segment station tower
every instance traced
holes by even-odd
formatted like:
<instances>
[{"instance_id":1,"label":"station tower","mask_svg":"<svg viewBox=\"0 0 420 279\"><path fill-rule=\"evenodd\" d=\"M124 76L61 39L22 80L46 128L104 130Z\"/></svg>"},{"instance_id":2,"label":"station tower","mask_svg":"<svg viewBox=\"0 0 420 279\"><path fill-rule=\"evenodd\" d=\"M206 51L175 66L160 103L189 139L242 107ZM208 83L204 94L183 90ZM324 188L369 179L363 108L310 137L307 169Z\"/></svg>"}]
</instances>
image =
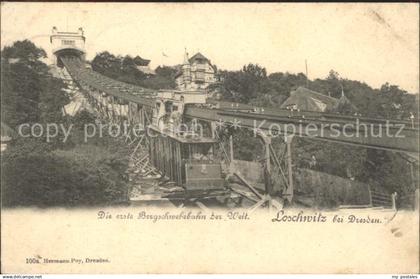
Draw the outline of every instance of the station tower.
<instances>
[{"instance_id":1,"label":"station tower","mask_svg":"<svg viewBox=\"0 0 420 279\"><path fill-rule=\"evenodd\" d=\"M52 50L53 56L52 55L53 64L59 67L63 66L59 58L62 55L71 55L79 57L83 62L85 59L85 38L83 29L79 28L77 32L62 32L58 31L54 25L50 38L50 42L52 46Z\"/></svg>"}]
</instances>

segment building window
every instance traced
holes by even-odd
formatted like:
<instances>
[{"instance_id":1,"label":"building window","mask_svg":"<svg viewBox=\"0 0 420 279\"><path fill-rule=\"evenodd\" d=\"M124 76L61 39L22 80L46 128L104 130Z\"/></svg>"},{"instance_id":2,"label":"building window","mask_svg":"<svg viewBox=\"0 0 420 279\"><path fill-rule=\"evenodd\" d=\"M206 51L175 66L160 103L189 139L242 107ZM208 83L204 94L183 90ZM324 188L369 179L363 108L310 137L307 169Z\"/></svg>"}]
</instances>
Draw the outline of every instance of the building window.
<instances>
[{"instance_id":1,"label":"building window","mask_svg":"<svg viewBox=\"0 0 420 279\"><path fill-rule=\"evenodd\" d=\"M62 41L62 45L69 45L74 46L75 45L75 41L73 40L62 40L61 43Z\"/></svg>"},{"instance_id":2,"label":"building window","mask_svg":"<svg viewBox=\"0 0 420 279\"><path fill-rule=\"evenodd\" d=\"M205 81L205 77L204 73L198 72L197 72L195 77L195 81L198 82L203 82Z\"/></svg>"}]
</instances>

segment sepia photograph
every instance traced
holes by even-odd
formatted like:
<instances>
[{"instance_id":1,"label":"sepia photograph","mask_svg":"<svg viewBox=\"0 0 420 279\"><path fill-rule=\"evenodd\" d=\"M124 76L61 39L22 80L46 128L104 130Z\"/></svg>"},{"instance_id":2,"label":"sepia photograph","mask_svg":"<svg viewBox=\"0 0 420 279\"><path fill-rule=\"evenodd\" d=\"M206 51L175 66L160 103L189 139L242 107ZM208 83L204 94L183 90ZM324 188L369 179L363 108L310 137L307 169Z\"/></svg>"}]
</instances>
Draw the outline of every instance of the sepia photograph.
<instances>
[{"instance_id":1,"label":"sepia photograph","mask_svg":"<svg viewBox=\"0 0 420 279\"><path fill-rule=\"evenodd\" d=\"M255 274L419 274L419 4L413 3L165 3L1 2L1 274L171 274L190 273L209 274L232 273Z\"/></svg>"}]
</instances>

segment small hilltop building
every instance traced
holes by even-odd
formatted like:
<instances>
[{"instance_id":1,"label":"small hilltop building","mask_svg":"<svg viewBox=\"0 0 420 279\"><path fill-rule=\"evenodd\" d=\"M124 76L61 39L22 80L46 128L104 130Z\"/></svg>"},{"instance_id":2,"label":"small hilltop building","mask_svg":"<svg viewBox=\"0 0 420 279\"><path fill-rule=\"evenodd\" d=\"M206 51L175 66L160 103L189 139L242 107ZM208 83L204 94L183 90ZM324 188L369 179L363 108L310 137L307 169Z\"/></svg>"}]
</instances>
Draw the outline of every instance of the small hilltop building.
<instances>
[{"instance_id":1,"label":"small hilltop building","mask_svg":"<svg viewBox=\"0 0 420 279\"><path fill-rule=\"evenodd\" d=\"M155 71L150 68L150 64L151 60L147 59L144 59L139 56L136 56L133 60L134 64L135 63L137 70L147 75L147 76L151 76L155 75Z\"/></svg>"},{"instance_id":2,"label":"small hilltop building","mask_svg":"<svg viewBox=\"0 0 420 279\"><path fill-rule=\"evenodd\" d=\"M61 55L65 55L69 54L79 56L84 62L86 53L85 50L85 44L86 38L85 38L83 29L79 28L76 32L68 32L60 31L55 27L53 27L51 32L50 41L52 48L52 52L54 55L52 56L53 64L62 67L61 62L59 58Z\"/></svg>"},{"instance_id":3,"label":"small hilltop building","mask_svg":"<svg viewBox=\"0 0 420 279\"><path fill-rule=\"evenodd\" d=\"M352 114L357 113L358 109L350 101L345 95L343 91L341 97L337 99L312 90L308 89L304 87L299 87L290 93L290 97L283 102L280 107L283 109L287 109L307 111L328 112L337 112L347 114Z\"/></svg>"}]
</instances>

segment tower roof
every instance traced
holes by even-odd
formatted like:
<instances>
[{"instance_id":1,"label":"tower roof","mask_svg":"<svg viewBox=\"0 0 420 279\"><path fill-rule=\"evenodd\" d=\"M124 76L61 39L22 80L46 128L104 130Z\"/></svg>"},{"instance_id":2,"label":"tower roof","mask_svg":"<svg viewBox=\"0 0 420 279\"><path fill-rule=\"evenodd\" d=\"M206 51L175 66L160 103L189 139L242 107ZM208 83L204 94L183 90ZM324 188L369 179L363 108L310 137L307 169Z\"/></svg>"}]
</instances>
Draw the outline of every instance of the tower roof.
<instances>
[{"instance_id":1,"label":"tower roof","mask_svg":"<svg viewBox=\"0 0 420 279\"><path fill-rule=\"evenodd\" d=\"M357 112L358 110L358 108L350 102L350 100L345 96L343 91L342 90L342 95L335 106L334 105L333 110L337 112L350 113Z\"/></svg>"},{"instance_id":2,"label":"tower roof","mask_svg":"<svg viewBox=\"0 0 420 279\"><path fill-rule=\"evenodd\" d=\"M191 63L195 60L202 60L209 61L204 55L199 52L196 53L196 54L191 57L188 61Z\"/></svg>"},{"instance_id":3,"label":"tower roof","mask_svg":"<svg viewBox=\"0 0 420 279\"><path fill-rule=\"evenodd\" d=\"M144 59L137 55L133 60L136 65L139 66L148 66L151 60L147 59Z\"/></svg>"},{"instance_id":4,"label":"tower roof","mask_svg":"<svg viewBox=\"0 0 420 279\"><path fill-rule=\"evenodd\" d=\"M190 64L189 63L189 58L188 53L185 47L184 57L183 64L184 65Z\"/></svg>"}]
</instances>

